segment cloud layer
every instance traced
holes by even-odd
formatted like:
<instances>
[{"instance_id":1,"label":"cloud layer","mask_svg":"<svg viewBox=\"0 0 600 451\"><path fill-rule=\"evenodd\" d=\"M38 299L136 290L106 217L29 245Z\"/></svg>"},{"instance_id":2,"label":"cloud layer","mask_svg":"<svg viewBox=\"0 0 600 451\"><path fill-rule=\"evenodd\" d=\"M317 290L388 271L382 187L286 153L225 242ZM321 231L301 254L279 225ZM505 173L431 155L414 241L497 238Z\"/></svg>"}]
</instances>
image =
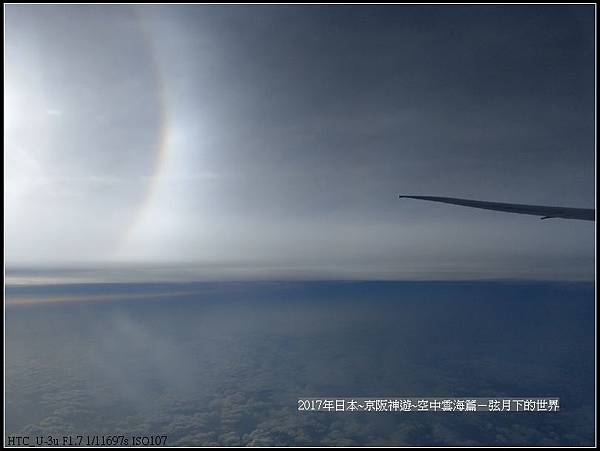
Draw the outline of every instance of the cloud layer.
<instances>
[{"instance_id":1,"label":"cloud layer","mask_svg":"<svg viewBox=\"0 0 600 451\"><path fill-rule=\"evenodd\" d=\"M7 307L6 354L6 434L49 435L114 434L167 434L169 445L592 445L594 438L594 319L594 286L589 284L423 283L367 283L219 284L197 285L195 295L105 302L95 300L72 303ZM352 414L297 412L297 399L304 397L449 397L561 397L561 414L532 413ZM99 286L39 288L37 295L98 293ZM144 286L126 285L127 293L144 293Z\"/></svg>"}]
</instances>

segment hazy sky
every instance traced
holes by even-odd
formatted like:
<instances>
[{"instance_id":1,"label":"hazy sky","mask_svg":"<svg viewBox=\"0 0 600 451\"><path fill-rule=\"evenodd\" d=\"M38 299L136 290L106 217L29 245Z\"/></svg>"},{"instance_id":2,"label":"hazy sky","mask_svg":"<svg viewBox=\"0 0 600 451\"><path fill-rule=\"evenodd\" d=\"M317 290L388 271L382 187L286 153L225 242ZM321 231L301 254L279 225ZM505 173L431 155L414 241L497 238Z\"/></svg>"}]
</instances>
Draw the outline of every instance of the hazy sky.
<instances>
[{"instance_id":1,"label":"hazy sky","mask_svg":"<svg viewBox=\"0 0 600 451\"><path fill-rule=\"evenodd\" d=\"M402 278L411 276L593 278L594 266L594 224L582 221L554 220L397 199L398 194L443 195L487 200L581 207L594 207L594 6L378 6L10 6L5 6L5 249L7 265L69 264L119 262L236 265L336 276Z\"/></svg>"}]
</instances>

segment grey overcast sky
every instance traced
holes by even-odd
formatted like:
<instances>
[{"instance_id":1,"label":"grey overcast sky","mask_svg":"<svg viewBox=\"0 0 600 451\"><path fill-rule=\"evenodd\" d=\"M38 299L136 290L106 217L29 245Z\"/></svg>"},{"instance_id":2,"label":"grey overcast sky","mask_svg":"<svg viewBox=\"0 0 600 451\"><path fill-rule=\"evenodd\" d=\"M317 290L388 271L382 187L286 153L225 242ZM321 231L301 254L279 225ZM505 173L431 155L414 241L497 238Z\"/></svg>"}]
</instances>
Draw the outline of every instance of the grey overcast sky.
<instances>
[{"instance_id":1,"label":"grey overcast sky","mask_svg":"<svg viewBox=\"0 0 600 451\"><path fill-rule=\"evenodd\" d=\"M5 253L7 265L63 265L119 263L163 263L215 268L237 265L250 271L288 271L318 277L398 278L495 277L583 279L594 277L594 224L582 221L554 220L397 199L398 194L442 195L498 201L582 207L595 205L595 35L595 6L228 6L6 5L5 12Z\"/></svg>"}]
</instances>

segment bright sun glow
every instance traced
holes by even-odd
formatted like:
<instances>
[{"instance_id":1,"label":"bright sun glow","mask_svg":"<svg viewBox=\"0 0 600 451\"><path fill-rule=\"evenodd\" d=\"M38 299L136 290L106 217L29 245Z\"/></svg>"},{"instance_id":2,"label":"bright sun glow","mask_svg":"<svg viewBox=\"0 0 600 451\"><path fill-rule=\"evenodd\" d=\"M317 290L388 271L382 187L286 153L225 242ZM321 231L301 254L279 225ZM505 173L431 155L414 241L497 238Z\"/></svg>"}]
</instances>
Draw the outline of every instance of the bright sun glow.
<instances>
[{"instance_id":1,"label":"bright sun glow","mask_svg":"<svg viewBox=\"0 0 600 451\"><path fill-rule=\"evenodd\" d=\"M8 212L16 216L25 206L27 197L44 182L49 154L49 141L52 122L55 118L47 113L41 76L35 73L34 66L26 67L21 64L6 65L4 117L5 129L5 181L7 208Z\"/></svg>"}]
</instances>

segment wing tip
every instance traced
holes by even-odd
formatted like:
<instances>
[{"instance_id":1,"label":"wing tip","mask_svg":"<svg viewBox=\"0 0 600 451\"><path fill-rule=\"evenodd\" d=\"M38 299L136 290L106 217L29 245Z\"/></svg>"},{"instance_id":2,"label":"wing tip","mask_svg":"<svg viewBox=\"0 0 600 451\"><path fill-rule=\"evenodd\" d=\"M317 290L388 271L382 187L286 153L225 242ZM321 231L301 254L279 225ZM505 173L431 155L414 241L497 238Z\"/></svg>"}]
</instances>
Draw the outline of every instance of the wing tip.
<instances>
[{"instance_id":1,"label":"wing tip","mask_svg":"<svg viewBox=\"0 0 600 451\"><path fill-rule=\"evenodd\" d=\"M399 193L398 198L402 199L400 198L409 198L418 199L419 197L420 196L410 195L406 195L400 194Z\"/></svg>"}]
</instances>

